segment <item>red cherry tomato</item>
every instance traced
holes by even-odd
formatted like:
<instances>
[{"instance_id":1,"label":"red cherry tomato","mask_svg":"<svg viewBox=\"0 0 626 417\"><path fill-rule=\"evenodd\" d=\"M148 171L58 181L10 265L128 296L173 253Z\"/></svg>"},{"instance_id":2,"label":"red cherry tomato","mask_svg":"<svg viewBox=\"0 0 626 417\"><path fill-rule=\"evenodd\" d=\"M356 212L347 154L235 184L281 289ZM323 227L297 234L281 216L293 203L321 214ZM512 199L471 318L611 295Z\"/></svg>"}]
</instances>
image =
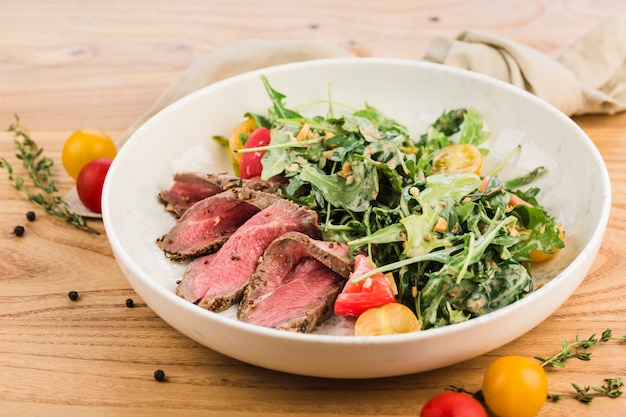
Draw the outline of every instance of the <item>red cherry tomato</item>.
<instances>
[{"instance_id":1,"label":"red cherry tomato","mask_svg":"<svg viewBox=\"0 0 626 417\"><path fill-rule=\"evenodd\" d=\"M423 407L420 413L420 417L487 417L486 411L479 401L467 394L456 392L444 392L430 399Z\"/></svg>"},{"instance_id":2,"label":"red cherry tomato","mask_svg":"<svg viewBox=\"0 0 626 417\"><path fill-rule=\"evenodd\" d=\"M78 176L76 185L79 198L85 207L96 213L101 213L101 198L105 177L113 160L106 158L99 158L90 162L82 168Z\"/></svg>"},{"instance_id":3,"label":"red cherry tomato","mask_svg":"<svg viewBox=\"0 0 626 417\"><path fill-rule=\"evenodd\" d=\"M396 301L394 292L391 284L385 275L379 273L365 279L360 279L361 276L367 272L371 271L374 267L369 258L363 255L356 255L354 270L351 274L350 278L337 298L335 302L334 309L335 314L343 316L357 317L367 310L376 307Z\"/></svg>"},{"instance_id":4,"label":"red cherry tomato","mask_svg":"<svg viewBox=\"0 0 626 417\"><path fill-rule=\"evenodd\" d=\"M261 175L263 169L261 161L262 156L264 155L266 151L259 151L255 152L242 152L240 162L240 176L245 179L257 177ZM244 148L254 148L268 145L271 139L270 130L264 127L260 127L253 131L248 138L245 144Z\"/></svg>"}]
</instances>

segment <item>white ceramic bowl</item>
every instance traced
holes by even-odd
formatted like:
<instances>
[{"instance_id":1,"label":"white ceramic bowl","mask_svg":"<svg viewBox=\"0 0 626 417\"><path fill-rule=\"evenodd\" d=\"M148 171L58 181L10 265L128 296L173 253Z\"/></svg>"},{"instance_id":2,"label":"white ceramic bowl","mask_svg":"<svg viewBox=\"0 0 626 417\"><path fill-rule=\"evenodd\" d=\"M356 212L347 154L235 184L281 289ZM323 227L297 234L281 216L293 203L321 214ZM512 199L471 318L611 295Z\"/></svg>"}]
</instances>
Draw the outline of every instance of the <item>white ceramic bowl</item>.
<instances>
[{"instance_id":1,"label":"white ceramic bowl","mask_svg":"<svg viewBox=\"0 0 626 417\"><path fill-rule=\"evenodd\" d=\"M589 270L599 249L610 211L610 182L603 160L590 140L569 118L536 97L510 85L473 73L449 67L413 61L369 58L349 58L305 62L273 67L242 75L211 85L171 105L143 125L122 148L109 171L103 193L103 220L117 261L133 288L154 311L174 328L209 348L248 363L290 373L333 378L359 378L382 377L421 372L453 364L490 351L524 334L552 314L577 288ZM184 267L166 259L154 240L169 230L175 221L157 200L157 192L170 186L174 172L185 170L216 172L229 170L231 163L225 151L210 138L217 134L227 134L247 111L264 113L271 105L259 77L264 73L274 88L287 95L286 103L291 106L327 98L329 84L335 101L362 107L365 101L415 130L444 111L459 107L475 107L483 116L492 135L486 169L497 163L519 142L523 149L500 174L506 178L542 165L548 170L535 184L542 189L539 200L566 225L566 248L556 257L535 270L536 277L547 282L545 286L506 308L460 324L410 334L361 338L323 334L296 334L240 323L230 314L211 313L174 295L177 280L183 275Z\"/></svg>"}]
</instances>

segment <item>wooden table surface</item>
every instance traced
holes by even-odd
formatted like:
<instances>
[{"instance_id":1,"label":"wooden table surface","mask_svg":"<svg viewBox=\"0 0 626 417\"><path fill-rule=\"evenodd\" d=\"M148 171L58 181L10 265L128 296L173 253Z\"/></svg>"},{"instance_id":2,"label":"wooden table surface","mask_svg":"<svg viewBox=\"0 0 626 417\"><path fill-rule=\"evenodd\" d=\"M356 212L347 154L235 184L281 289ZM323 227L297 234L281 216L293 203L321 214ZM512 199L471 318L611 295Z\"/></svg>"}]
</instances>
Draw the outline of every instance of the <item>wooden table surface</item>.
<instances>
[{"instance_id":1,"label":"wooden table surface","mask_svg":"<svg viewBox=\"0 0 626 417\"><path fill-rule=\"evenodd\" d=\"M89 235L37 210L37 221L27 222L24 214L34 207L10 185L5 170L0 171L0 416L198 416L202 415L261 416L417 416L426 400L452 384L478 390L486 366L497 357L512 354L545 356L559 351L561 339L573 339L578 332L584 338L610 327L616 336L626 336L626 236L626 113L614 116L587 116L574 118L600 149L612 178L613 207L605 239L591 272L571 298L546 321L522 337L490 353L447 368L421 374L374 380L330 380L289 375L250 366L204 348L168 326L134 293L115 262L105 234ZM552 56L609 14L626 14L626 4L622 0L502 1L325 0L297 1L176 0L109 0L0 1L0 155L17 165L11 135L6 131L16 112L54 164L54 179L63 194L74 185L61 166L61 146L72 131L85 127L101 128L116 137L148 108L169 83L200 56L234 42L255 37L323 40L362 55L420 59L433 35L453 36L465 28L474 28L526 43ZM571 392L571 381L583 385L602 385L604 378L626 377L626 345L616 340L594 348L591 362L569 361L565 369L549 371L550 392ZM538 416L626 416L626 396L618 399L597 398L588 406L571 399L545 405ZM162 384L153 379L155 369L164 369L168 380ZM18 224L26 226L26 234L18 239L12 232ZM79 291L80 301L72 302L67 296L69 290ZM134 298L135 308L125 307L126 298ZM103 232L101 221L90 225Z\"/></svg>"}]
</instances>

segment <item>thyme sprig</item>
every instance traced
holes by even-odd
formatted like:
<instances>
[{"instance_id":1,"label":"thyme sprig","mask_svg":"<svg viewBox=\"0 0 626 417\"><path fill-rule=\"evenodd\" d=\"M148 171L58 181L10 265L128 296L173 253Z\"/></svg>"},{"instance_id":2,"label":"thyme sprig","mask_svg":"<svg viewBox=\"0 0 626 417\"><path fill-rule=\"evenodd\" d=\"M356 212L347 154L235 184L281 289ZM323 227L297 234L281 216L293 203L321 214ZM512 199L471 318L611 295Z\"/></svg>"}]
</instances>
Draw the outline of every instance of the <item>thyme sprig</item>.
<instances>
[{"instance_id":1,"label":"thyme sprig","mask_svg":"<svg viewBox=\"0 0 626 417\"><path fill-rule=\"evenodd\" d=\"M582 387L575 383L571 384L575 391L573 394L548 394L548 400L554 402L559 401L565 397L573 398L583 403L588 403L592 402L594 398L598 397L619 398L623 393L622 388L625 386L620 377L614 378L606 378L601 386L597 387L593 386L584 386Z\"/></svg>"},{"instance_id":2,"label":"thyme sprig","mask_svg":"<svg viewBox=\"0 0 626 417\"><path fill-rule=\"evenodd\" d=\"M588 350L592 347L600 343L605 343L613 339L612 332L610 329L605 329L598 339L594 333L586 339L581 339L577 333L575 341L570 343L566 340L562 340L561 345L561 351L548 358L536 357L534 358L540 361L542 367L551 366L555 368L565 368L564 360L575 358L585 361L591 360L591 354ZM575 383L571 384L575 392L572 394L548 394L548 400L555 402L560 400L565 397L573 398L583 403L590 403L594 398L602 396L610 398L615 398L620 397L623 393L622 388L625 386L620 377L604 379L604 384L598 387L589 385L581 386ZM622 342L626 342L626 335L616 339Z\"/></svg>"},{"instance_id":3,"label":"thyme sprig","mask_svg":"<svg viewBox=\"0 0 626 417\"><path fill-rule=\"evenodd\" d=\"M542 367L551 366L557 368L564 368L565 366L564 361L571 358L577 358L580 360L587 361L591 359L591 353L587 350L599 343L603 343L609 341L612 337L612 331L609 329L605 329L598 340L595 333L586 339L580 339L579 335L577 334L574 342L569 342L566 340L562 340L561 345L562 350L549 358L537 357L534 358L540 361Z\"/></svg>"},{"instance_id":4,"label":"thyme sprig","mask_svg":"<svg viewBox=\"0 0 626 417\"><path fill-rule=\"evenodd\" d=\"M13 188L19 191L26 191L27 199L47 213L64 219L78 229L97 235L100 232L88 226L83 216L71 211L68 205L58 194L58 190L52 178L51 168L54 164L53 160L43 155L43 151L31 137L27 129L20 121L19 117L15 114L15 122L9 126L8 131L13 133L15 146L17 150L16 157L21 161L33 186L40 191L32 193L27 190L25 179L15 174L13 167L5 158L0 157L0 167L7 170L9 180L13 182Z\"/></svg>"}]
</instances>

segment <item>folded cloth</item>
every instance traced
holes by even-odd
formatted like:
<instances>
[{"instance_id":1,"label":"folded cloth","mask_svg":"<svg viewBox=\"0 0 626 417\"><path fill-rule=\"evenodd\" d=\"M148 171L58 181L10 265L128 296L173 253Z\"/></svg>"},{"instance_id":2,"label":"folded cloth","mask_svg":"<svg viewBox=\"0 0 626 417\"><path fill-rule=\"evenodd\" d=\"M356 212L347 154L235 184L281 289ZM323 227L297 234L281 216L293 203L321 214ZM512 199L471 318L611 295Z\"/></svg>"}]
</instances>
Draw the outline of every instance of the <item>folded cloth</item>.
<instances>
[{"instance_id":1,"label":"folded cloth","mask_svg":"<svg viewBox=\"0 0 626 417\"><path fill-rule=\"evenodd\" d=\"M595 113L613 114L626 109L626 20L618 17L608 17L567 48L555 59L532 48L507 39L472 30L462 31L454 40L436 36L427 48L424 60L463 68L498 78L529 91L550 103L568 115ZM147 112L137 120L116 139L118 150L134 132L138 128L150 118L171 103L201 88L226 78L248 71L278 64L324 58L350 57L354 54L331 44L311 41L295 41L247 40L226 47L206 55L193 64L172 82ZM64 199L76 213L90 217L100 217L82 206L74 188Z\"/></svg>"},{"instance_id":2,"label":"folded cloth","mask_svg":"<svg viewBox=\"0 0 626 417\"><path fill-rule=\"evenodd\" d=\"M578 115L590 113L614 114L626 109L626 20L621 17L612 16L605 19L565 49L554 59L534 49L507 39L472 30L463 31L453 39L442 37L435 37L427 49L424 60L458 67L485 74L505 81L529 91L555 106L567 115Z\"/></svg>"}]
</instances>

